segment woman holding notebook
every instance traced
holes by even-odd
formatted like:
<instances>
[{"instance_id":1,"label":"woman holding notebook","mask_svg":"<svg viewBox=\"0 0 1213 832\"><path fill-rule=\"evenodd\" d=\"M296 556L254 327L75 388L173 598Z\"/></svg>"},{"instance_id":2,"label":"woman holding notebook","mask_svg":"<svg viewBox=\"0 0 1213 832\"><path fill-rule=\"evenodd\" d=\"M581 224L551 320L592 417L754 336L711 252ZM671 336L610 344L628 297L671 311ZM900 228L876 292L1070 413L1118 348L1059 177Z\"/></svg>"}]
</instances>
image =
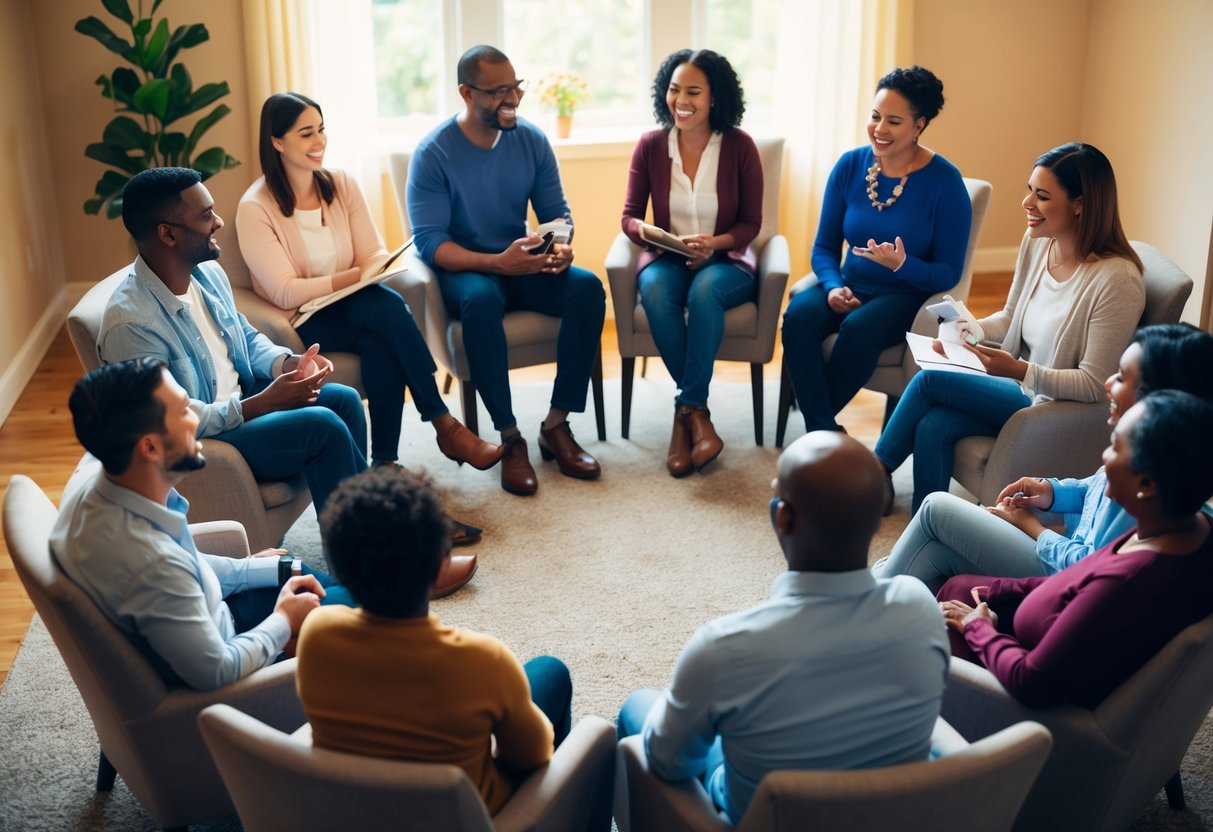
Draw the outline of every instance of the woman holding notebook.
<instances>
[{"instance_id":1,"label":"woman holding notebook","mask_svg":"<svg viewBox=\"0 0 1213 832\"><path fill-rule=\"evenodd\" d=\"M707 404L714 359L724 335L724 312L754 297L756 257L751 245L762 225L763 173L757 149L750 136L738 128L744 112L744 97L737 75L727 60L711 50L684 50L669 55L658 71L652 90L655 117L662 128L643 135L633 154L621 223L624 234L643 248L638 264L639 295L661 357L678 387L667 466L671 476L682 477L708 466L724 447L712 424ZM651 245L640 233L650 201L654 225L684 240L690 253L670 251Z\"/></svg>"},{"instance_id":2,"label":"woman holding notebook","mask_svg":"<svg viewBox=\"0 0 1213 832\"><path fill-rule=\"evenodd\" d=\"M341 171L328 171L322 166L327 140L319 104L297 93L278 93L266 100L261 112L259 152L263 176L251 185L240 201L236 218L239 243L258 295L292 314L303 304L360 282L363 271L384 260L387 253L356 181ZM437 369L408 306L399 294L382 284L366 287L316 312L297 328L303 342L322 344L326 350L356 352L361 358L362 382L369 402L372 459L375 464L390 464L397 460L405 386L409 388L423 420L433 423L439 448L448 458L484 470L499 462L504 449L478 439L449 413L432 375Z\"/></svg>"}]
</instances>

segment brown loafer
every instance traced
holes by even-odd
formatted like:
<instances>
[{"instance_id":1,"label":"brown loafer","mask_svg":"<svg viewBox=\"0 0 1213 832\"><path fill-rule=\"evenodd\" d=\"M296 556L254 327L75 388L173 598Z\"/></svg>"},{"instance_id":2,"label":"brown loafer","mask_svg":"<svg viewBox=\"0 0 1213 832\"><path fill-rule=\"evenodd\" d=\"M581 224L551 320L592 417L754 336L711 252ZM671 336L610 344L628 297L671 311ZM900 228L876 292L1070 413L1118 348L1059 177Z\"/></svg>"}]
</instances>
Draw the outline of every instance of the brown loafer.
<instances>
[{"instance_id":1,"label":"brown loafer","mask_svg":"<svg viewBox=\"0 0 1213 832\"><path fill-rule=\"evenodd\" d=\"M436 443L445 456L461 465L466 462L479 470L486 470L497 464L502 458L505 452L505 447L486 442L474 434L458 421L452 418L443 429L436 427Z\"/></svg>"},{"instance_id":2,"label":"brown loafer","mask_svg":"<svg viewBox=\"0 0 1213 832\"><path fill-rule=\"evenodd\" d=\"M582 479L593 479L600 476L601 468L595 458L582 449L574 438L567 420L548 430L544 429L541 424L538 441L542 459L546 461L556 460L561 473L566 476Z\"/></svg>"},{"instance_id":3,"label":"brown loafer","mask_svg":"<svg viewBox=\"0 0 1213 832\"><path fill-rule=\"evenodd\" d=\"M429 593L430 600L450 596L469 582L474 574L478 566L477 555L450 555L443 562L436 580L431 586Z\"/></svg>"},{"instance_id":4,"label":"brown loafer","mask_svg":"<svg viewBox=\"0 0 1213 832\"><path fill-rule=\"evenodd\" d=\"M700 471L717 458L725 445L716 432L710 418L710 411L705 407L688 407L685 412L690 432L692 445L691 450L691 461L696 471Z\"/></svg>"},{"instance_id":5,"label":"brown loafer","mask_svg":"<svg viewBox=\"0 0 1213 832\"><path fill-rule=\"evenodd\" d=\"M476 543L481 539L483 532L481 528L450 518L453 529L451 537L451 542L452 546L464 546Z\"/></svg>"},{"instance_id":6,"label":"brown loafer","mask_svg":"<svg viewBox=\"0 0 1213 832\"><path fill-rule=\"evenodd\" d=\"M526 441L520 435L516 435L505 442L505 452L501 464L501 484L503 489L513 494L527 496L534 494L538 486L535 472L529 460Z\"/></svg>"},{"instance_id":7,"label":"brown loafer","mask_svg":"<svg viewBox=\"0 0 1213 832\"><path fill-rule=\"evenodd\" d=\"M685 409L676 405L669 448L667 456L667 469L674 478L682 478L694 472L694 467L691 457L692 442Z\"/></svg>"}]
</instances>

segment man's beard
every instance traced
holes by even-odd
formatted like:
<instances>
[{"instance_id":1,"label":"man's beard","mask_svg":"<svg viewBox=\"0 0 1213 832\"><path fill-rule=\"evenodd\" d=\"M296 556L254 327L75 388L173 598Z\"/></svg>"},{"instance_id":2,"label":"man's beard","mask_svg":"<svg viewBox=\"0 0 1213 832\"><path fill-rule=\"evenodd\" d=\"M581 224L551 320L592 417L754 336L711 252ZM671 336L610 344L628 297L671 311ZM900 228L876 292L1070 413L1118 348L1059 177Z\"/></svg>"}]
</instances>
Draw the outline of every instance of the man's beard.
<instances>
[{"instance_id":1,"label":"man's beard","mask_svg":"<svg viewBox=\"0 0 1213 832\"><path fill-rule=\"evenodd\" d=\"M516 129L518 125L517 116L515 116L514 123L508 127L501 124L498 114L499 108L483 111L482 120L487 127L505 132L512 131Z\"/></svg>"},{"instance_id":2,"label":"man's beard","mask_svg":"<svg viewBox=\"0 0 1213 832\"><path fill-rule=\"evenodd\" d=\"M186 473L199 470L205 467L207 463L206 459L199 448L195 454L184 454L169 465L167 469L174 472Z\"/></svg>"}]
</instances>

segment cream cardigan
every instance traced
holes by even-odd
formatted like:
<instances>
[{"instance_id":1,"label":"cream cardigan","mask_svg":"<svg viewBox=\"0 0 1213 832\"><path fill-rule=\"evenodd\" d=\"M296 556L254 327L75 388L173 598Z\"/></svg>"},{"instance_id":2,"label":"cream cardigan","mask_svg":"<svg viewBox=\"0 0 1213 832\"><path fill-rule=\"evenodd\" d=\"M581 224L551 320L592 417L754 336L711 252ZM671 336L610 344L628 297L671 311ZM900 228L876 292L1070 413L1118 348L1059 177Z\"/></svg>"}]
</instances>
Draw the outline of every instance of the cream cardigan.
<instances>
[{"instance_id":1,"label":"cream cardigan","mask_svg":"<svg viewBox=\"0 0 1213 832\"><path fill-rule=\"evenodd\" d=\"M1129 260L1119 257L1109 257L1081 264L1070 279L1081 281L1075 301L1061 323L1051 367L1030 362L1023 385L1037 402L1048 399L1096 402L1105 398L1104 381L1113 373L1141 318L1145 301L1144 283L1139 269ZM988 341L1000 341L1002 349L1017 357L1023 352L1022 327L1028 300L1035 291L1046 269L1050 238L1032 238L1025 234L1019 253L1013 281L1005 307L1000 311L980 321Z\"/></svg>"},{"instance_id":2,"label":"cream cardigan","mask_svg":"<svg viewBox=\"0 0 1213 832\"><path fill-rule=\"evenodd\" d=\"M304 302L334 292L332 275L311 275L307 250L295 218L283 215L265 180L262 176L250 186L241 199L237 209L236 222L239 245L249 270L255 292L278 307L293 312ZM342 171L332 170L336 196L331 204L321 202L322 222L332 230L339 272L362 266L370 258L387 250L371 218L364 197L356 182Z\"/></svg>"}]
</instances>

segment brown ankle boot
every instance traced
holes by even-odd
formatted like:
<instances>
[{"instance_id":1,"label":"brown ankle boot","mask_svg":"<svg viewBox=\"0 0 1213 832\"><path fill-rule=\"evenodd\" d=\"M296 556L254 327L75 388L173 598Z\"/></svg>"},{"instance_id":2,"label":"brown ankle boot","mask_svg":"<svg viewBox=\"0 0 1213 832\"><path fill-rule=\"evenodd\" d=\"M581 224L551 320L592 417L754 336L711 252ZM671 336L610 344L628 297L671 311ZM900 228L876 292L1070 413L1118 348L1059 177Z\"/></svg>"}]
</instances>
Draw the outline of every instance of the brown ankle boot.
<instances>
[{"instance_id":1,"label":"brown ankle boot","mask_svg":"<svg viewBox=\"0 0 1213 832\"><path fill-rule=\"evenodd\" d=\"M674 416L673 425L667 459L667 469L672 476L678 478L685 477L694 471L691 455L692 444L690 429L687 418L687 409L681 406L676 406Z\"/></svg>"},{"instance_id":2,"label":"brown ankle boot","mask_svg":"<svg viewBox=\"0 0 1213 832\"><path fill-rule=\"evenodd\" d=\"M710 418L710 411L705 407L691 407L687 413L687 419L690 430L692 443L691 454L691 461L696 471L701 471L719 455L725 445L716 432Z\"/></svg>"}]
</instances>

